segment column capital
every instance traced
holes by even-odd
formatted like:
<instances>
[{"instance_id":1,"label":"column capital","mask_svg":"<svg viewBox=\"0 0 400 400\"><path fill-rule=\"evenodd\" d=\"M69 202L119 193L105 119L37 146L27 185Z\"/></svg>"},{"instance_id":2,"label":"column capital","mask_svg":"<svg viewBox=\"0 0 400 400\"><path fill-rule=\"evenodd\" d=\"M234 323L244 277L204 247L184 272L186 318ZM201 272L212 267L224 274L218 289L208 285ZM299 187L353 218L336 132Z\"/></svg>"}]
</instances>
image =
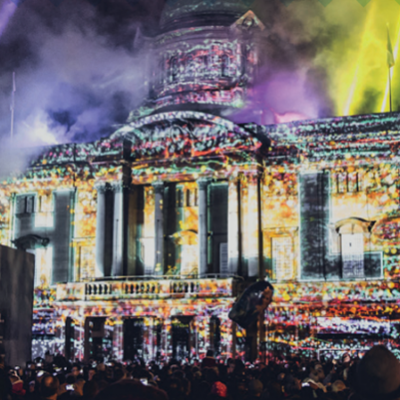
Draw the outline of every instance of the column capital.
<instances>
[{"instance_id":1,"label":"column capital","mask_svg":"<svg viewBox=\"0 0 400 400\"><path fill-rule=\"evenodd\" d=\"M211 179L206 177L202 177L197 180L197 183L200 190L205 189L206 189L209 184L210 184L211 180Z\"/></svg>"},{"instance_id":2,"label":"column capital","mask_svg":"<svg viewBox=\"0 0 400 400\"><path fill-rule=\"evenodd\" d=\"M122 192L122 191L125 187L122 181L111 182L111 189L115 192Z\"/></svg>"},{"instance_id":3,"label":"column capital","mask_svg":"<svg viewBox=\"0 0 400 400\"><path fill-rule=\"evenodd\" d=\"M241 176L241 180L242 180L246 179L248 182L256 184L259 179L260 179L262 175L258 172L252 172L254 171L246 173Z\"/></svg>"},{"instance_id":4,"label":"column capital","mask_svg":"<svg viewBox=\"0 0 400 400\"><path fill-rule=\"evenodd\" d=\"M160 194L163 193L164 187L165 186L163 181L156 181L152 183L153 188L154 188L156 193Z\"/></svg>"},{"instance_id":5,"label":"column capital","mask_svg":"<svg viewBox=\"0 0 400 400\"><path fill-rule=\"evenodd\" d=\"M107 191L107 186L108 186L106 182L96 182L94 185L94 189L99 193L105 193L106 189Z\"/></svg>"}]
</instances>

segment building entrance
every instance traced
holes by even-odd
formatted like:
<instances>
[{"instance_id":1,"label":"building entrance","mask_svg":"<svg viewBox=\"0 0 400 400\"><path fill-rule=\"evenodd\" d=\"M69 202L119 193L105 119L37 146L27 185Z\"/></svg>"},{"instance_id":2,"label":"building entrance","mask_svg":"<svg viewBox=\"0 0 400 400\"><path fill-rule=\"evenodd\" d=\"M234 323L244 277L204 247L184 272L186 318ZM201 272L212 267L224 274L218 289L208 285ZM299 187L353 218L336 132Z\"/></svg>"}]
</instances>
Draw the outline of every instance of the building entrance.
<instances>
[{"instance_id":1,"label":"building entrance","mask_svg":"<svg viewBox=\"0 0 400 400\"><path fill-rule=\"evenodd\" d=\"M144 331L144 318L129 318L124 320L123 327L124 347L124 360L133 360L138 357L143 357Z\"/></svg>"},{"instance_id":2,"label":"building entrance","mask_svg":"<svg viewBox=\"0 0 400 400\"><path fill-rule=\"evenodd\" d=\"M195 347L195 343L194 317L190 316L182 316L178 317L173 317L171 329L172 333L172 350L173 358L179 360L190 359L191 355L192 348Z\"/></svg>"},{"instance_id":3,"label":"building entrance","mask_svg":"<svg viewBox=\"0 0 400 400\"><path fill-rule=\"evenodd\" d=\"M75 328L75 324L72 318L68 317L67 317L66 321L65 332L65 355L67 360L71 360L74 359L75 353L74 355L74 350Z\"/></svg>"},{"instance_id":4,"label":"building entrance","mask_svg":"<svg viewBox=\"0 0 400 400\"><path fill-rule=\"evenodd\" d=\"M220 319L214 316L210 318L210 347L214 352L215 355L219 355L221 352L221 330L220 326L221 324Z\"/></svg>"},{"instance_id":5,"label":"building entrance","mask_svg":"<svg viewBox=\"0 0 400 400\"><path fill-rule=\"evenodd\" d=\"M106 317L91 317L86 319L85 324L85 360L93 360L102 362L111 358L112 356L113 331L110 327L106 325Z\"/></svg>"}]
</instances>

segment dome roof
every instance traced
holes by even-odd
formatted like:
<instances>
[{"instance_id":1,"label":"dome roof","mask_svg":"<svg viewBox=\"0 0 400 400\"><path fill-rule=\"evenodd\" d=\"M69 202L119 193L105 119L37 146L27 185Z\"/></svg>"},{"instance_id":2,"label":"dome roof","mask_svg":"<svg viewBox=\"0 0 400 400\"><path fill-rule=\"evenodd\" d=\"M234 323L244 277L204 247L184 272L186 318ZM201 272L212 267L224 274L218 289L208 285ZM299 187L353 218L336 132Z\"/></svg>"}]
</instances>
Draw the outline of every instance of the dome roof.
<instances>
[{"instance_id":1,"label":"dome roof","mask_svg":"<svg viewBox=\"0 0 400 400\"><path fill-rule=\"evenodd\" d=\"M187 18L191 19L194 17L201 19L203 15L205 23L211 16L214 22L215 17L220 17L224 20L231 19L233 23L235 18L238 18L248 11L248 9L242 0L167 0L162 14L160 23L162 28L164 28L177 22L182 22L182 20Z\"/></svg>"}]
</instances>

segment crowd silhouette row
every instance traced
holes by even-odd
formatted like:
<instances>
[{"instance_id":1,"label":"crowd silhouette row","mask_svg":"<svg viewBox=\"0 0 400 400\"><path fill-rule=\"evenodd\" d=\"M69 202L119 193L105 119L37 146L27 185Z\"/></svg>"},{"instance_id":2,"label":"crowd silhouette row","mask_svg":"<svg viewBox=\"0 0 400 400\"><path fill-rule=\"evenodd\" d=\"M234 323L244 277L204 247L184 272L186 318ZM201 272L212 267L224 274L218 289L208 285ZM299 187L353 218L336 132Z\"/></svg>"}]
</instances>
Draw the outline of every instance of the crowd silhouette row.
<instances>
[{"instance_id":1,"label":"crowd silhouette row","mask_svg":"<svg viewBox=\"0 0 400 400\"><path fill-rule=\"evenodd\" d=\"M245 363L239 359L224 360L215 358L212 351L208 351L206 358L182 362L175 360L145 363L140 359L123 363L94 361L87 364L67 362L65 358L59 355L29 362L23 368L15 366L11 367L6 365L4 355L0 355L0 400L66 400L70 399L91 400L223 400L269 400L298 399L311 400L315 399L336 400L400 400L400 363L390 350L380 345L369 350L362 358L345 353L338 359L319 359L296 355L284 357L275 354L263 362Z\"/></svg>"}]
</instances>

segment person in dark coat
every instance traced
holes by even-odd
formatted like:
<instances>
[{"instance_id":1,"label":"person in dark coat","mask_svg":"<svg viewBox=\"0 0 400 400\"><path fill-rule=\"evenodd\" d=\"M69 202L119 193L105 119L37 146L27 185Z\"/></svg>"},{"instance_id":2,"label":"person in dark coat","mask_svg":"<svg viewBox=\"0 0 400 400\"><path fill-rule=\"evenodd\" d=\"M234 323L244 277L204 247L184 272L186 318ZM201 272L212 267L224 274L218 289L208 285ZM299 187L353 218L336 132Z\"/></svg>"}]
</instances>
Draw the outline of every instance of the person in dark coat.
<instances>
[{"instance_id":1,"label":"person in dark coat","mask_svg":"<svg viewBox=\"0 0 400 400\"><path fill-rule=\"evenodd\" d=\"M201 366L203 368L207 368L205 367L212 368L218 366L214 357L214 353L212 350L208 350L206 354L206 357L202 359Z\"/></svg>"}]
</instances>

